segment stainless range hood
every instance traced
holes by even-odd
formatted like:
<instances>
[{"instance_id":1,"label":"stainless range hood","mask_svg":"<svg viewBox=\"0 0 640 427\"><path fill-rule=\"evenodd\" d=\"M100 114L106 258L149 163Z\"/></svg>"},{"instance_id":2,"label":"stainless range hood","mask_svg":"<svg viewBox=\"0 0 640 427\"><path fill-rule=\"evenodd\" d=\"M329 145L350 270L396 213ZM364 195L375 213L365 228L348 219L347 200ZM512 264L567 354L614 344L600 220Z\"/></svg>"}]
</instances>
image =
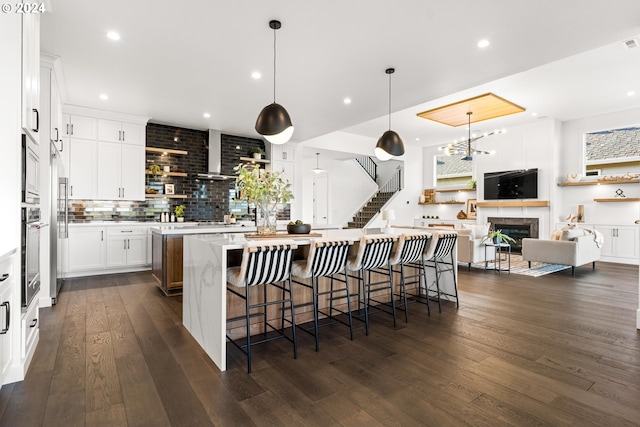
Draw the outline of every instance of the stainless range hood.
<instances>
[{"instance_id":1,"label":"stainless range hood","mask_svg":"<svg viewBox=\"0 0 640 427\"><path fill-rule=\"evenodd\" d=\"M235 179L235 176L223 175L221 172L221 131L213 129L209 129L209 149L208 168L206 173L199 173L195 175L195 178L213 180L224 180Z\"/></svg>"}]
</instances>

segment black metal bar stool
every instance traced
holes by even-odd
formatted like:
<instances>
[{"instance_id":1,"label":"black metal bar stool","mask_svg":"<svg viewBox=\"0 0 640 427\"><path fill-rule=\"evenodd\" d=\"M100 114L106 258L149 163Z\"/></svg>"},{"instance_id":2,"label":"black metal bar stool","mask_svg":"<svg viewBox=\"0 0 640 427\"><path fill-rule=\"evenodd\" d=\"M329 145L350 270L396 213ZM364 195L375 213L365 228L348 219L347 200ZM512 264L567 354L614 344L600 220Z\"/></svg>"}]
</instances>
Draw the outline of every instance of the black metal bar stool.
<instances>
[{"instance_id":1,"label":"black metal bar stool","mask_svg":"<svg viewBox=\"0 0 640 427\"><path fill-rule=\"evenodd\" d=\"M353 243L346 240L314 239L310 242L309 254L305 260L294 261L292 268L292 275L299 279L311 279L311 284L292 279L292 282L313 290L313 303L296 304L296 308L313 305L314 317L314 325L310 329L299 324L295 325L315 337L316 352L319 350L319 327L338 323L342 323L349 327L351 340L353 340L353 332L351 306L348 276L346 272L346 265L349 248ZM319 291L319 277L330 277L330 290ZM319 297L328 295L329 307L328 312L319 309ZM334 306L334 301L346 299L347 311L340 310ZM334 312L347 316L348 322L334 316ZM319 322L319 314L324 315L326 320L320 326ZM333 282L343 283L344 286L336 287ZM340 272L343 277L339 278Z\"/></svg>"},{"instance_id":2,"label":"black metal bar stool","mask_svg":"<svg viewBox=\"0 0 640 427\"><path fill-rule=\"evenodd\" d=\"M389 261L394 242L397 238L397 236L381 234L383 235L363 235L360 240L358 250L356 256L347 260L347 269L350 271L358 272L358 276L350 276L358 280L358 312L360 313L364 305L364 318L366 335L369 335L369 314L370 306L372 301L378 304L377 308L393 315L394 327L396 326L396 311L393 288L393 273L390 269ZM379 273L384 266L389 270L389 279L375 282L371 282L371 272L375 270ZM389 289L390 304L385 301L380 301L372 298L370 293L385 290ZM382 306L387 306L390 305L392 310L391 312L382 309Z\"/></svg>"},{"instance_id":3,"label":"black metal bar stool","mask_svg":"<svg viewBox=\"0 0 640 427\"><path fill-rule=\"evenodd\" d=\"M245 301L245 308L246 344L240 344L227 334L227 339L247 355L248 371L251 374L251 346L283 337L293 343L294 353L294 358L297 358L297 349L294 306L291 284L291 268L293 256L293 250L297 248L297 244L291 240L272 241L266 242L247 242L244 247L242 261L240 267L231 267L227 269L228 292L239 297ZM263 338L257 341L251 341L250 322L251 317L263 317ZM280 305L281 315L281 322L279 328L271 324L267 316L267 306ZM254 303L250 301L250 287L263 285L263 299ZM280 299L267 300L267 286L272 286L282 291ZM286 336L284 328L285 321L291 325L292 337ZM291 312L291 320L285 318L286 304ZM269 330L277 332L276 336L269 337L267 333ZM229 323L243 318L241 318L226 319ZM257 312L251 313L251 309L262 308ZM253 298L259 298L258 292Z\"/></svg>"},{"instance_id":4,"label":"black metal bar stool","mask_svg":"<svg viewBox=\"0 0 640 427\"><path fill-rule=\"evenodd\" d=\"M431 244L428 247L425 256L425 267L434 269L435 275L435 279L430 286L425 282L425 289L427 297L431 297L430 293L435 293L438 303L439 312L441 312L441 295L455 298L456 304L456 308L459 308L457 285L456 263L455 262L454 251L456 247L457 237L457 233L437 233L432 236ZM443 292L440 287L440 279L443 273L449 272L450 270L453 276L454 290L454 294Z\"/></svg>"},{"instance_id":5,"label":"black metal bar stool","mask_svg":"<svg viewBox=\"0 0 640 427\"><path fill-rule=\"evenodd\" d=\"M407 293L407 285L417 284L419 289L421 283L426 283L426 275L424 259L424 255L427 245L430 241L431 235L427 233L417 233L413 234L403 234L399 236L394 253L390 260L390 272L400 273L400 294L398 294L401 300L402 306L401 310L405 311L405 321L408 322ZM427 307L428 313L430 316L430 309L427 298L425 300ZM412 274L405 271L405 266L414 271ZM395 265L399 268L394 269Z\"/></svg>"}]
</instances>

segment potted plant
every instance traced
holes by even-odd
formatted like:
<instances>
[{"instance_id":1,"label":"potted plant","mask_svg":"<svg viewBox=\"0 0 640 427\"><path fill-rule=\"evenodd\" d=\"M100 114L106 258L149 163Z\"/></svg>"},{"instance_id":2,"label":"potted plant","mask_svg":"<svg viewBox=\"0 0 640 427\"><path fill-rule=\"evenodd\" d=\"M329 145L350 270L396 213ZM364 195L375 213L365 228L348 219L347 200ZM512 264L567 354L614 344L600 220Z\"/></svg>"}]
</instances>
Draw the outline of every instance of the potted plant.
<instances>
[{"instance_id":1,"label":"potted plant","mask_svg":"<svg viewBox=\"0 0 640 427\"><path fill-rule=\"evenodd\" d=\"M466 184L466 188L469 189L476 189L477 185L477 180L473 179Z\"/></svg>"},{"instance_id":2,"label":"potted plant","mask_svg":"<svg viewBox=\"0 0 640 427\"><path fill-rule=\"evenodd\" d=\"M501 244L503 241L511 243L515 243L515 239L514 239L509 236L505 234L499 229L500 230L491 231L486 235L482 239L481 243L483 243L488 240L496 244Z\"/></svg>"},{"instance_id":3,"label":"potted plant","mask_svg":"<svg viewBox=\"0 0 640 427\"><path fill-rule=\"evenodd\" d=\"M277 205L288 203L293 197L291 190L291 184L283 176L283 171L267 171L261 168L257 165L241 163L233 169L236 171L236 188L244 199L255 206L256 210L256 221L258 234L275 234L276 228L276 219L275 217Z\"/></svg>"},{"instance_id":4,"label":"potted plant","mask_svg":"<svg viewBox=\"0 0 640 427\"><path fill-rule=\"evenodd\" d=\"M256 148L251 148L249 151L253 158L257 160L260 160L265 153L263 149L259 147L254 147Z\"/></svg>"},{"instance_id":5,"label":"potted plant","mask_svg":"<svg viewBox=\"0 0 640 427\"><path fill-rule=\"evenodd\" d=\"M184 222L184 213L185 205L177 205L174 210L177 220L177 222Z\"/></svg>"}]
</instances>

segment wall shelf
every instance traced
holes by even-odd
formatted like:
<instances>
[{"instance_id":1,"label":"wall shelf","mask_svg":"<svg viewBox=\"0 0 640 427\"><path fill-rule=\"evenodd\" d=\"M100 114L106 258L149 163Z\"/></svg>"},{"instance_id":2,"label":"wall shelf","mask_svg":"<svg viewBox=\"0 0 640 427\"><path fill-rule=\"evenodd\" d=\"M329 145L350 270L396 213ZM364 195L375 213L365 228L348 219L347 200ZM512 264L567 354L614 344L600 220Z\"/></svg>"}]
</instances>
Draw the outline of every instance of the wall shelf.
<instances>
[{"instance_id":1,"label":"wall shelf","mask_svg":"<svg viewBox=\"0 0 640 427\"><path fill-rule=\"evenodd\" d=\"M485 202L477 202L477 207L547 207L550 205L549 201L543 200L537 200L535 201L507 201Z\"/></svg>"},{"instance_id":2,"label":"wall shelf","mask_svg":"<svg viewBox=\"0 0 640 427\"><path fill-rule=\"evenodd\" d=\"M446 201L444 202L433 202L417 203L420 205L436 205L455 204L464 204L467 202L461 201Z\"/></svg>"},{"instance_id":3,"label":"wall shelf","mask_svg":"<svg viewBox=\"0 0 640 427\"><path fill-rule=\"evenodd\" d=\"M162 171L154 173L150 171L144 171L147 175L164 176L186 177L188 176L188 174L183 172L164 172Z\"/></svg>"},{"instance_id":4,"label":"wall shelf","mask_svg":"<svg viewBox=\"0 0 640 427\"><path fill-rule=\"evenodd\" d=\"M560 187L575 186L601 185L627 184L632 183L640 183L640 179L621 179L617 180L610 180L588 181L583 181L573 182L559 183L556 185Z\"/></svg>"},{"instance_id":5,"label":"wall shelf","mask_svg":"<svg viewBox=\"0 0 640 427\"><path fill-rule=\"evenodd\" d=\"M475 192L476 190L475 188L471 189L465 188L449 188L445 189L437 189L434 191L438 193L455 192Z\"/></svg>"},{"instance_id":6,"label":"wall shelf","mask_svg":"<svg viewBox=\"0 0 640 427\"><path fill-rule=\"evenodd\" d=\"M147 152L159 153L164 154L164 153L168 154L183 155L187 155L188 153L189 152L183 150L169 149L164 148L148 147L144 147Z\"/></svg>"},{"instance_id":7,"label":"wall shelf","mask_svg":"<svg viewBox=\"0 0 640 427\"><path fill-rule=\"evenodd\" d=\"M145 198L158 198L179 199L185 199L189 196L182 194L175 194L171 195L161 194L145 194Z\"/></svg>"},{"instance_id":8,"label":"wall shelf","mask_svg":"<svg viewBox=\"0 0 640 427\"><path fill-rule=\"evenodd\" d=\"M243 162L250 163L258 163L267 164L271 163L270 160L264 159L256 159L252 157L239 157L238 160Z\"/></svg>"},{"instance_id":9,"label":"wall shelf","mask_svg":"<svg viewBox=\"0 0 640 427\"><path fill-rule=\"evenodd\" d=\"M639 202L640 198L639 198L638 198L616 197L618 198L598 198L592 199L596 202Z\"/></svg>"}]
</instances>

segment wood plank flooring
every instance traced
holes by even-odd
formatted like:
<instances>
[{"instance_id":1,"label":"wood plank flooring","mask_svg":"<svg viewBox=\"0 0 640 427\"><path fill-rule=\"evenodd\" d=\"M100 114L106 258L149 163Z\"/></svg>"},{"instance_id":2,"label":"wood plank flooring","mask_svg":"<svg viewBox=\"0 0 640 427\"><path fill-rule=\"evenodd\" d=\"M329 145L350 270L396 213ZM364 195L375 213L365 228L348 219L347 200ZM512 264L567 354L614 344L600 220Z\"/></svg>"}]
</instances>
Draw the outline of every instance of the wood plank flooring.
<instances>
[{"instance_id":1,"label":"wood plank flooring","mask_svg":"<svg viewBox=\"0 0 640 427\"><path fill-rule=\"evenodd\" d=\"M369 337L365 337L363 323L356 322L355 341L348 340L348 328L337 324L321 330L319 353L314 351L313 337L299 332L299 358L294 360L289 342L281 340L256 347L252 375L246 373L246 357L230 345L227 372L220 373L181 324L181 297L164 297L148 272L67 280L56 306L41 310L40 342L25 381L4 386L0 392L0 426L261 426L265 425L290 426L640 426L640 334L635 328L635 314L638 304L638 267L600 263L594 272L589 265L578 269L574 278L566 271L537 278L460 269L460 309L446 302L440 315L434 307L430 318L422 304L410 304L408 324L400 313L396 329L387 313L373 315Z\"/></svg>"}]
</instances>

